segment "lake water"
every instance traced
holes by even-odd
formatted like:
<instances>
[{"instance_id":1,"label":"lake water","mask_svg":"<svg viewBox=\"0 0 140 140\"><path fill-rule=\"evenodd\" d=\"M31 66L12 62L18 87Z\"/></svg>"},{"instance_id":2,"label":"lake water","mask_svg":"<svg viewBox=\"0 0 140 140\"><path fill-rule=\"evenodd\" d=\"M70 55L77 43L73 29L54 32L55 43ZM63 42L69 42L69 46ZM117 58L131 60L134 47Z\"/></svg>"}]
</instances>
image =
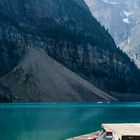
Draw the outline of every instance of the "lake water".
<instances>
[{"instance_id":1,"label":"lake water","mask_svg":"<svg viewBox=\"0 0 140 140\"><path fill-rule=\"evenodd\" d=\"M64 103L52 104L43 103L39 104L0 104L0 140L63 140L70 137L88 133L93 132L100 129L101 123L140 123L140 103L113 103L109 104L105 103L104 104L90 103Z\"/></svg>"}]
</instances>

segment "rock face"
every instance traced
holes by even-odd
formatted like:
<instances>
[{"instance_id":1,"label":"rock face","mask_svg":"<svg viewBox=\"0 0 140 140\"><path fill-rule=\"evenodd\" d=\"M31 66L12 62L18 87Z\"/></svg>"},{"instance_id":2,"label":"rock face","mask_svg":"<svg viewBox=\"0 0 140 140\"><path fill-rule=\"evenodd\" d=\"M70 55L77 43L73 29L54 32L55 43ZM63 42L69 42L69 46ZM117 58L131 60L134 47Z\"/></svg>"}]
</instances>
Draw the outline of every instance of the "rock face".
<instances>
[{"instance_id":1,"label":"rock face","mask_svg":"<svg viewBox=\"0 0 140 140\"><path fill-rule=\"evenodd\" d=\"M113 101L117 100L113 98L107 94L90 84L85 80L84 80L51 58L42 50L35 48L29 48L27 53L22 60L18 66L10 73L3 78L1 79L2 83L9 85L15 96L19 95L18 96L19 101L30 102L42 102L48 101L52 102L63 101L82 101L80 102L87 101Z\"/></svg>"},{"instance_id":2,"label":"rock face","mask_svg":"<svg viewBox=\"0 0 140 140\"><path fill-rule=\"evenodd\" d=\"M16 27L13 26L10 22L11 21L7 21L6 17L2 16L4 17L1 17L2 21L0 19L0 77L2 76L11 70L12 70L12 68L18 64L19 60L22 55L24 51L24 46L25 42L22 36L19 31L18 31Z\"/></svg>"},{"instance_id":3,"label":"rock face","mask_svg":"<svg viewBox=\"0 0 140 140\"><path fill-rule=\"evenodd\" d=\"M13 94L12 91L9 89L10 88L0 83L0 102L12 102L14 97L13 98Z\"/></svg>"},{"instance_id":4,"label":"rock face","mask_svg":"<svg viewBox=\"0 0 140 140\"><path fill-rule=\"evenodd\" d=\"M5 33L1 35L2 41L6 38L6 42L4 42L0 47L5 48L1 46L13 47L9 52L4 49L2 55L4 61L0 62L0 66L2 67L4 62L5 66L11 62L11 66L8 65L8 68L3 67L1 77L7 73L11 72L14 67L19 64L24 57L26 52L28 54L28 47L33 48L31 47L41 48L51 57L91 83L101 88L109 91L128 92L138 92L139 94L140 88L139 84L140 78L140 73L136 66L131 62L129 58L117 48L112 38L106 30L94 19L84 1L82 0L33 0L16 0L12 1L6 0L0 0L0 12L2 16L1 19L2 25L0 26L1 32ZM8 76L6 74L6 80L9 86L13 86L12 87L15 93L20 94L16 87L8 80ZM29 90L32 94L31 90L35 91L37 87L33 87L30 85L31 89ZM14 45L8 45L5 43L8 41ZM21 74L22 69L19 74L24 75L24 70ZM35 100L41 100L38 96ZM4 24L9 25L3 28ZM13 75L11 82L14 79ZM19 88L25 85L20 85Z\"/></svg>"},{"instance_id":5,"label":"rock face","mask_svg":"<svg viewBox=\"0 0 140 140\"><path fill-rule=\"evenodd\" d=\"M107 28L115 40L117 45L125 52L129 55L131 59L133 59L139 68L140 68L140 48L139 50L140 44L140 39L139 41L140 33L140 24L139 26L140 20L140 0L124 0L126 1L118 0L85 0L90 8L92 13L101 23L103 25Z\"/></svg>"}]
</instances>

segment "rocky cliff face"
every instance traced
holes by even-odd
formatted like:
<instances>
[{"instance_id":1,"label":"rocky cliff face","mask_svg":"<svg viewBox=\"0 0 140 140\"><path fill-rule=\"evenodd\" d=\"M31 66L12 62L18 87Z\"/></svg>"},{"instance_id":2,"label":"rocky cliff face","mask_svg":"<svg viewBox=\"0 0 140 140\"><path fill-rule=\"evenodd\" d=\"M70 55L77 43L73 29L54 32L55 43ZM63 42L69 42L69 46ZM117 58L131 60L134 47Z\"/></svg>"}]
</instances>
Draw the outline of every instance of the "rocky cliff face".
<instances>
[{"instance_id":1,"label":"rocky cliff face","mask_svg":"<svg viewBox=\"0 0 140 140\"><path fill-rule=\"evenodd\" d=\"M140 21L140 0L127 0L123 1L119 0L112 0L108 1L104 0L85 0L90 8L93 14L101 23L103 25L107 28L112 35L115 40L117 45L125 52L130 56L130 58L134 60L138 67L140 67L140 51L139 49L140 43L139 39L140 35L139 25Z\"/></svg>"},{"instance_id":2,"label":"rocky cliff face","mask_svg":"<svg viewBox=\"0 0 140 140\"><path fill-rule=\"evenodd\" d=\"M3 18L0 22L0 77L2 76L11 70L18 64L19 60L22 55L24 51L25 42L21 34L15 26L10 23L10 21L7 21L6 17L0 17Z\"/></svg>"},{"instance_id":3,"label":"rocky cliff face","mask_svg":"<svg viewBox=\"0 0 140 140\"><path fill-rule=\"evenodd\" d=\"M78 101L82 102L85 101L116 101L116 99L112 97L107 94L81 78L48 56L45 51L40 49L34 48L33 49L32 47L27 49L28 51L18 66L11 72L7 75L2 78L1 81L3 83L10 86L12 91L13 91L13 101L28 102L43 102L50 101L48 102ZM9 94L5 92L6 96Z\"/></svg>"},{"instance_id":4,"label":"rocky cliff face","mask_svg":"<svg viewBox=\"0 0 140 140\"><path fill-rule=\"evenodd\" d=\"M14 97L12 92L10 88L0 83L0 102L12 102Z\"/></svg>"},{"instance_id":5,"label":"rocky cliff face","mask_svg":"<svg viewBox=\"0 0 140 140\"><path fill-rule=\"evenodd\" d=\"M27 46L41 48L46 51L47 54L65 66L85 79L103 89L116 91L123 92L139 92L139 72L135 65L131 62L129 58L118 49L115 44L114 41L105 29L101 27L99 23L93 18L89 10L84 1L80 0L41 0L15 0L14 2L7 0L0 0L0 11L3 15L2 22L10 24L10 30L2 32L7 32L10 42L12 42L15 49L10 50L10 54L12 54L12 50L16 61L8 70L4 69L3 72L4 73L10 72L11 70L18 62L22 57L23 53L27 51ZM4 63L10 63L9 61L15 60L8 56ZM7 56L7 51L3 51L3 56ZM2 39L6 36L2 35ZM13 45L8 45L6 46L10 47ZM6 26L4 30L7 30Z\"/></svg>"}]
</instances>

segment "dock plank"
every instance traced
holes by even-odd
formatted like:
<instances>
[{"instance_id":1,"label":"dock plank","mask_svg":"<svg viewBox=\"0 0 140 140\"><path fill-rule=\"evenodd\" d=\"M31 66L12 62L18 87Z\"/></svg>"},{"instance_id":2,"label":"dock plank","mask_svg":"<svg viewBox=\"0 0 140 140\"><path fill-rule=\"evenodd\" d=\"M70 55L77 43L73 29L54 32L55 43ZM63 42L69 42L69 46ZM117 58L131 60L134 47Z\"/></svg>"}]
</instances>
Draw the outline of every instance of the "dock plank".
<instances>
[{"instance_id":1,"label":"dock plank","mask_svg":"<svg viewBox=\"0 0 140 140\"><path fill-rule=\"evenodd\" d=\"M93 140L99 136L101 132L102 131L97 131L97 132L84 135L80 136L67 139L68 140Z\"/></svg>"}]
</instances>

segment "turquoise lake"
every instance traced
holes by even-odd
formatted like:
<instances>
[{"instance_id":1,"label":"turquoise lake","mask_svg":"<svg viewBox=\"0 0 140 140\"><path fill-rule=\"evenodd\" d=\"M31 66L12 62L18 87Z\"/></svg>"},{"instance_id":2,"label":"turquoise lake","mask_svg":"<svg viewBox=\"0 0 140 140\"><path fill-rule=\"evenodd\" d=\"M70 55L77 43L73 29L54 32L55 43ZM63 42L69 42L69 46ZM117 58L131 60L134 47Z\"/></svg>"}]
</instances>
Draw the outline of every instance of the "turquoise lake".
<instances>
[{"instance_id":1,"label":"turquoise lake","mask_svg":"<svg viewBox=\"0 0 140 140\"><path fill-rule=\"evenodd\" d=\"M99 130L102 123L140 123L140 103L105 103L101 104L97 103L55 103L51 104L47 103L36 104L0 104L0 140L63 140L70 137L85 134Z\"/></svg>"}]
</instances>

